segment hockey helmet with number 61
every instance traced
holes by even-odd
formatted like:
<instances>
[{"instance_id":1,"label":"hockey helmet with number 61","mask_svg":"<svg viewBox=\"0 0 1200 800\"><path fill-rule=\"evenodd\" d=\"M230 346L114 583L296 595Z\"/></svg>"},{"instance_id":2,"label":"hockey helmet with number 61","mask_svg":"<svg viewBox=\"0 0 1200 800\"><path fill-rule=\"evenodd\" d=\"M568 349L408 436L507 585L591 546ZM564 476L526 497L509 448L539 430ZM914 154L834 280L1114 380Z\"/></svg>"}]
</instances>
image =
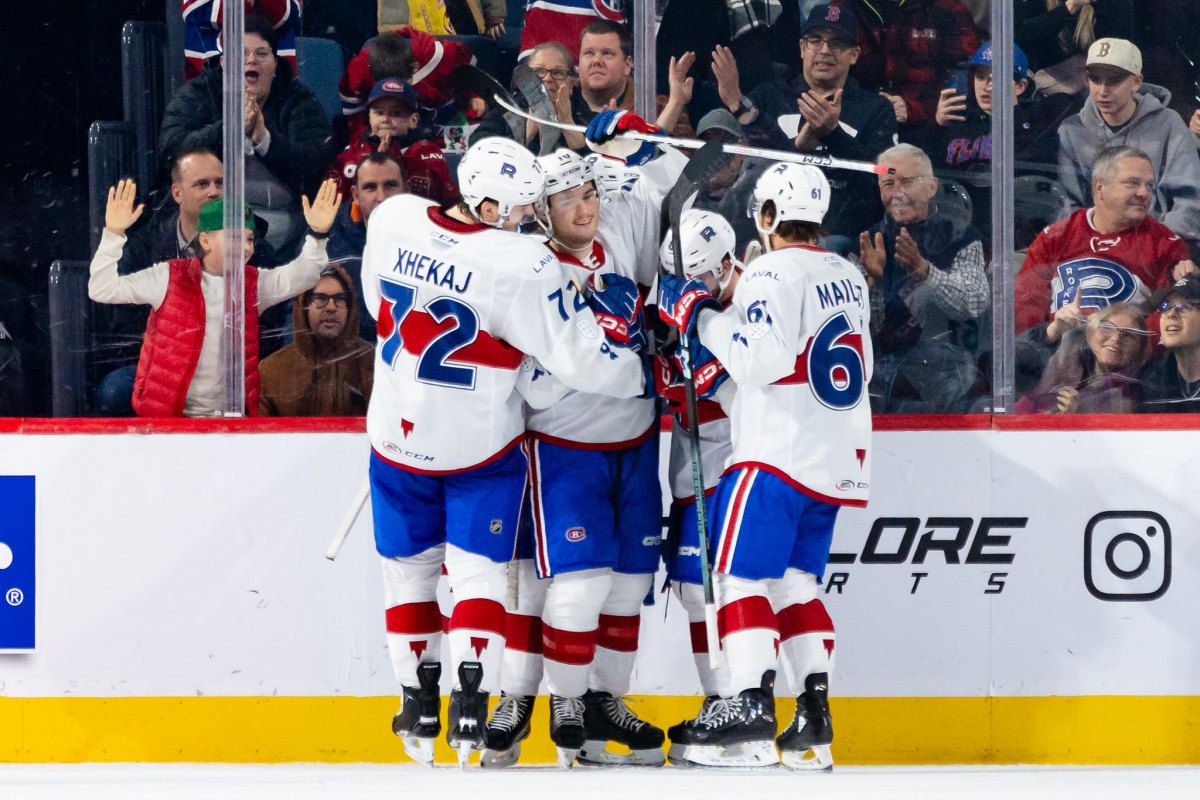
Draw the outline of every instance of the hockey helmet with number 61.
<instances>
[{"instance_id":1,"label":"hockey helmet with number 61","mask_svg":"<svg viewBox=\"0 0 1200 800\"><path fill-rule=\"evenodd\" d=\"M772 234L781 221L800 221L820 224L829 208L831 190L828 182L821 169L809 165L786 162L780 162L769 167L759 178L755 185L750 212L759 231L765 234ZM773 202L775 212L770 226L764 226L761 215L764 204L769 200Z\"/></svg>"},{"instance_id":2,"label":"hockey helmet with number 61","mask_svg":"<svg viewBox=\"0 0 1200 800\"><path fill-rule=\"evenodd\" d=\"M736 237L732 228L724 218L713 212L696 209L689 209L683 213L680 222L680 239L683 271L686 278L695 279L709 273L713 274L722 290L727 286L735 270L743 267L734 255L736 248ZM669 230L660 249L660 265L665 273L674 274L673 241ZM726 258L731 260L728 268L725 263Z\"/></svg>"},{"instance_id":3,"label":"hockey helmet with number 61","mask_svg":"<svg viewBox=\"0 0 1200 800\"><path fill-rule=\"evenodd\" d=\"M542 167L530 151L512 140L499 137L488 137L471 146L460 162L457 173L462 198L477 217L481 217L480 206L487 198L496 203L501 222L507 221L514 207L534 204L541 199L545 183Z\"/></svg>"}]
</instances>

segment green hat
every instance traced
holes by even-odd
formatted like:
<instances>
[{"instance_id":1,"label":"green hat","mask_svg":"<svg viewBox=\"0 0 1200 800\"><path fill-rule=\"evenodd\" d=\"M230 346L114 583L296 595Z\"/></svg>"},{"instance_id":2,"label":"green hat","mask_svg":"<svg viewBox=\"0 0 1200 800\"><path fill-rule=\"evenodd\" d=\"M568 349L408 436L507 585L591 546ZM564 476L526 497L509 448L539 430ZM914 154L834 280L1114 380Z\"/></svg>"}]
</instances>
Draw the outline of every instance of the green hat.
<instances>
[{"instance_id":1,"label":"green hat","mask_svg":"<svg viewBox=\"0 0 1200 800\"><path fill-rule=\"evenodd\" d=\"M204 203L199 210L197 232L205 232L223 230L223 223L224 207L222 198L215 198ZM255 228L254 216L248 203L245 207L245 228L253 232Z\"/></svg>"}]
</instances>

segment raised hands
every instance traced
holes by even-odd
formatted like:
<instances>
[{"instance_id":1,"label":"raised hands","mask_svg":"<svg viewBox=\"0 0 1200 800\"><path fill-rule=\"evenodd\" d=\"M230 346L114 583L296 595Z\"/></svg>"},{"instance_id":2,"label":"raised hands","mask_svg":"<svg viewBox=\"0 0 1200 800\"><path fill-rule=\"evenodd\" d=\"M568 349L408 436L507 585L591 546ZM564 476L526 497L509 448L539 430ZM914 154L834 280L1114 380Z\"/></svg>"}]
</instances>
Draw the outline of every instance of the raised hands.
<instances>
[{"instance_id":1,"label":"raised hands","mask_svg":"<svg viewBox=\"0 0 1200 800\"><path fill-rule=\"evenodd\" d=\"M119 236L124 236L126 230L138 220L144 211L144 204L134 205L136 198L136 183L131 179L122 179L117 185L109 189L105 215L105 229Z\"/></svg>"},{"instance_id":2,"label":"raised hands","mask_svg":"<svg viewBox=\"0 0 1200 800\"><path fill-rule=\"evenodd\" d=\"M967 98L952 88L946 88L941 91L935 117L936 123L940 126L946 127L955 122L962 122L966 120Z\"/></svg>"},{"instance_id":3,"label":"raised hands","mask_svg":"<svg viewBox=\"0 0 1200 800\"><path fill-rule=\"evenodd\" d=\"M717 81L719 97L724 106L737 116L741 113L740 106L741 96L740 81L736 60L728 47L717 45L712 54L712 72Z\"/></svg>"},{"instance_id":4,"label":"raised hands","mask_svg":"<svg viewBox=\"0 0 1200 800\"><path fill-rule=\"evenodd\" d=\"M302 195L301 200L305 219L311 230L318 234L325 234L330 230L342 202L342 196L337 190L337 181L331 178L325 180L321 185L314 200L310 203L307 197Z\"/></svg>"},{"instance_id":5,"label":"raised hands","mask_svg":"<svg viewBox=\"0 0 1200 800\"><path fill-rule=\"evenodd\" d=\"M897 262L909 272L918 280L924 280L928 273L929 263L923 256L916 242L903 226L896 238L895 247L895 255Z\"/></svg>"},{"instance_id":6,"label":"raised hands","mask_svg":"<svg viewBox=\"0 0 1200 800\"><path fill-rule=\"evenodd\" d=\"M883 277L887 257L883 233L876 232L873 238L868 231L863 231L859 237L859 253L860 261L865 271L868 282L872 284Z\"/></svg>"},{"instance_id":7,"label":"raised hands","mask_svg":"<svg viewBox=\"0 0 1200 800\"><path fill-rule=\"evenodd\" d=\"M1050 342L1057 342L1069 330L1085 323L1085 314L1081 304L1081 290L1077 288L1074 297L1069 303L1065 304L1055 313L1053 321L1048 325L1045 335L1046 340Z\"/></svg>"},{"instance_id":8,"label":"raised hands","mask_svg":"<svg viewBox=\"0 0 1200 800\"><path fill-rule=\"evenodd\" d=\"M669 102L685 105L691 101L693 90L693 78L689 76L690 69L696 60L695 52L687 51L678 59L671 57L668 70L669 84Z\"/></svg>"}]
</instances>

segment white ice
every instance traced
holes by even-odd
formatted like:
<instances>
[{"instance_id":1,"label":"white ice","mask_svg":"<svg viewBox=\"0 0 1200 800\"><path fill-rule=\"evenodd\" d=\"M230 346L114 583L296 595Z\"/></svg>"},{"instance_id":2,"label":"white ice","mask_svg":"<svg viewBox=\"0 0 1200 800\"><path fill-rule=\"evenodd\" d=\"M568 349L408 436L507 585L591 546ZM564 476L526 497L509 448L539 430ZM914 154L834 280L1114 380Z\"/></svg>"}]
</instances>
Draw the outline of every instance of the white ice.
<instances>
[{"instance_id":1,"label":"white ice","mask_svg":"<svg viewBox=\"0 0 1200 800\"><path fill-rule=\"evenodd\" d=\"M778 771L748 773L676 769L577 769L523 768L497 772L461 771L454 767L424 768L414 766L362 765L87 764L78 765L0 764L0 799L9 800L52 798L56 800L187 800L212 797L299 800L318 798L437 798L441 800L540 800L544 798L578 800L649 797L655 800L718 800L722 798L811 798L817 800L848 798L964 798L983 800L1086 797L1090 800L1144 798L1200 798L1200 768L1160 767L1130 768L962 767L840 768L832 774L800 774Z\"/></svg>"}]
</instances>

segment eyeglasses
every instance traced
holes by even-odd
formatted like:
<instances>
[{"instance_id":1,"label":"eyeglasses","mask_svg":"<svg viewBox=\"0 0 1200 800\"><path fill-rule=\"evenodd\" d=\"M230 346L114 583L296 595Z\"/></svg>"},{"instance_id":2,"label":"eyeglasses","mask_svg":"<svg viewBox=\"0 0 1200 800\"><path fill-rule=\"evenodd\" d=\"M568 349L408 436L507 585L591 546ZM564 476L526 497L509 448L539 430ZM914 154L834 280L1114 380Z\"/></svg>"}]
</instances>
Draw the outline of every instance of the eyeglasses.
<instances>
[{"instance_id":1,"label":"eyeglasses","mask_svg":"<svg viewBox=\"0 0 1200 800\"><path fill-rule=\"evenodd\" d=\"M1193 311L1197 310L1197 306L1187 302L1180 302L1172 303L1164 301L1159 305L1158 310L1163 314L1167 314L1173 311L1177 314L1181 315L1185 312Z\"/></svg>"},{"instance_id":2,"label":"eyeglasses","mask_svg":"<svg viewBox=\"0 0 1200 800\"><path fill-rule=\"evenodd\" d=\"M898 189L904 192L909 192L921 184L927 182L929 178L921 176L910 176L898 179L891 177L883 179L880 183L881 188L892 190Z\"/></svg>"},{"instance_id":3,"label":"eyeglasses","mask_svg":"<svg viewBox=\"0 0 1200 800\"><path fill-rule=\"evenodd\" d=\"M802 37L801 41L809 47L817 51L819 51L823 45L828 45L830 52L836 55L842 55L855 46L853 42L841 37L831 37L827 38L812 34Z\"/></svg>"},{"instance_id":4,"label":"eyeglasses","mask_svg":"<svg viewBox=\"0 0 1200 800\"><path fill-rule=\"evenodd\" d=\"M1129 340L1146 334L1138 329L1123 328L1110 322L1100 322L1097 327L1099 337L1106 340L1117 338L1121 340Z\"/></svg>"},{"instance_id":5,"label":"eyeglasses","mask_svg":"<svg viewBox=\"0 0 1200 800\"><path fill-rule=\"evenodd\" d=\"M273 54L272 50L268 48L259 48L257 49L244 51L244 58L247 60L264 61L269 59Z\"/></svg>"},{"instance_id":6,"label":"eyeglasses","mask_svg":"<svg viewBox=\"0 0 1200 800\"><path fill-rule=\"evenodd\" d=\"M532 70L538 78L544 80L548 74L555 80L561 81L571 77L572 73L570 70L560 68L550 69L537 67Z\"/></svg>"},{"instance_id":7,"label":"eyeglasses","mask_svg":"<svg viewBox=\"0 0 1200 800\"><path fill-rule=\"evenodd\" d=\"M311 297L310 303L313 308L320 309L326 307L331 300L337 309L347 309L349 297L345 292L332 295L321 293L314 293Z\"/></svg>"}]
</instances>

